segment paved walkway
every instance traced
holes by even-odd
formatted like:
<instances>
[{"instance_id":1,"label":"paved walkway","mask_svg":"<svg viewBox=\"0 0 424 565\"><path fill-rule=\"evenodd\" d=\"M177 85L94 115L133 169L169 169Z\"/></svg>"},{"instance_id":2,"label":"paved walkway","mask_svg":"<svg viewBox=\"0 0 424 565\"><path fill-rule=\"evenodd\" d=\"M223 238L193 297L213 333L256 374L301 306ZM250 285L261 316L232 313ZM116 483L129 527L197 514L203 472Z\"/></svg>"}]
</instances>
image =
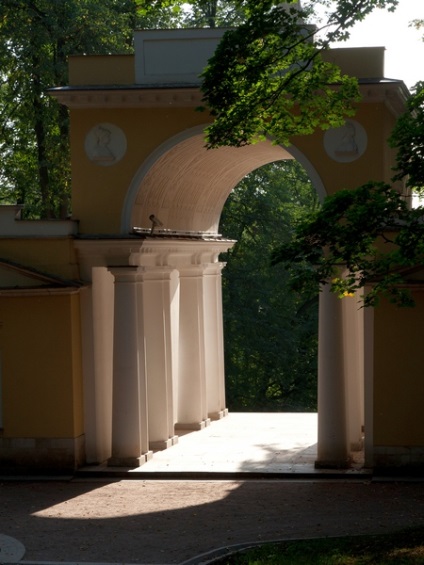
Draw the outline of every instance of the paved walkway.
<instances>
[{"instance_id":1,"label":"paved walkway","mask_svg":"<svg viewBox=\"0 0 424 565\"><path fill-rule=\"evenodd\" d=\"M213 422L203 430L184 434L180 429L178 444L166 450L153 453L152 459L139 468L125 470L124 474L146 478L180 476L187 478L192 476L214 478L235 474L239 477L278 475L322 475L326 471L317 471L314 467L317 454L317 413L230 413L226 418ZM111 468L105 465L88 467L83 470L85 474L122 474L122 468ZM359 472L356 467L339 474L350 474Z\"/></svg>"},{"instance_id":2,"label":"paved walkway","mask_svg":"<svg viewBox=\"0 0 424 565\"><path fill-rule=\"evenodd\" d=\"M316 423L314 415L291 415L281 419L262 415L232 415L202 431L182 437L179 445L154 457L152 461L137 470L125 470L120 479L109 476L106 470L74 477L38 480L0 479L0 563L43 564L59 563L124 564L150 565L207 563L212 555L224 553L241 544L254 544L264 541L393 531L409 526L424 525L424 482L379 482L358 472L335 478L314 471ZM181 480L186 470L216 469L210 476L221 480ZM222 473L226 473L235 470L248 480L222 480ZM281 438L282 419L289 426L283 444ZM251 470L262 473L262 480L252 479ZM269 439L274 438L271 443L264 442L264 431ZM302 465L307 474L298 472ZM225 436L220 436L231 422Z\"/></svg>"},{"instance_id":3,"label":"paved walkway","mask_svg":"<svg viewBox=\"0 0 424 565\"><path fill-rule=\"evenodd\" d=\"M155 453L151 461L139 468L139 472L189 471L227 473L250 473L254 472L269 473L288 473L312 471L316 457L317 427L317 414L313 413L230 413L226 418L213 422L203 430L180 436L178 444L170 449Z\"/></svg>"}]
</instances>

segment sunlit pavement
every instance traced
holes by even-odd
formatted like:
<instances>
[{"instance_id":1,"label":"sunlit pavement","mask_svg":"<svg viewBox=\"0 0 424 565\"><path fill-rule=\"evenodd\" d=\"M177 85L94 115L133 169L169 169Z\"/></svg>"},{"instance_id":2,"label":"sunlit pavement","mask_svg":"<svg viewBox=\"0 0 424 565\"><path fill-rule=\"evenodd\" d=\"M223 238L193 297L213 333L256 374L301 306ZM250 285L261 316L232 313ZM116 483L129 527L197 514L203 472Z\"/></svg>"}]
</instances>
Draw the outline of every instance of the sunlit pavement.
<instances>
[{"instance_id":1,"label":"sunlit pavement","mask_svg":"<svg viewBox=\"0 0 424 565\"><path fill-rule=\"evenodd\" d=\"M177 444L165 450L155 452L151 460L137 468L125 470L106 466L89 466L82 469L80 475L99 473L112 475L126 473L130 476L146 477L179 475L184 476L198 476L212 478L216 476L234 474L248 478L260 475L319 475L334 474L334 471L318 470L314 468L317 452L317 413L230 413L226 418L212 422L202 430L188 433L178 431L179 438ZM359 464L349 469L336 472L346 476L365 472Z\"/></svg>"},{"instance_id":2,"label":"sunlit pavement","mask_svg":"<svg viewBox=\"0 0 424 565\"><path fill-rule=\"evenodd\" d=\"M366 532L370 530L382 531L394 522L404 525L417 518L424 521L421 511L414 517L401 512L396 502L401 493L403 506L408 510L422 494L417 485L376 487L371 484L371 475L359 467L334 472L315 469L317 433L317 415L312 413L232 413L197 432L179 433L179 442L169 449L154 453L152 459L139 468L112 468L105 465L89 466L68 477L7 478L0 482L0 564L43 565L166 564L197 565L207 563L213 555L231 548L266 540ZM376 514L375 522L370 522L372 513Z\"/></svg>"}]
</instances>

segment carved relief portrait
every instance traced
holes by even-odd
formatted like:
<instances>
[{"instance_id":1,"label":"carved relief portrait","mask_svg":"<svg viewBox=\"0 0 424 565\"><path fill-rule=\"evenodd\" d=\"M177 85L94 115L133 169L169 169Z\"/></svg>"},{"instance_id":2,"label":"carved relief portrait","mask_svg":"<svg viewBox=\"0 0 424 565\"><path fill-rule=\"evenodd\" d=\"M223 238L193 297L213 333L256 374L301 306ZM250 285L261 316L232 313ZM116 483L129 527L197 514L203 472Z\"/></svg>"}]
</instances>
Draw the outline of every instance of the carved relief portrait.
<instances>
[{"instance_id":1,"label":"carved relief portrait","mask_svg":"<svg viewBox=\"0 0 424 565\"><path fill-rule=\"evenodd\" d=\"M365 152L367 145L367 135L363 126L356 121L352 120L346 120L345 124L338 128L333 128L325 132L324 139L324 145L327 155L337 162L351 162L356 160Z\"/></svg>"},{"instance_id":2,"label":"carved relief portrait","mask_svg":"<svg viewBox=\"0 0 424 565\"><path fill-rule=\"evenodd\" d=\"M85 152L90 161L101 166L109 166L114 164L121 160L126 151L127 145L125 134L120 128L112 124L106 123L101 123L93 127L87 134L85 140Z\"/></svg>"}]
</instances>

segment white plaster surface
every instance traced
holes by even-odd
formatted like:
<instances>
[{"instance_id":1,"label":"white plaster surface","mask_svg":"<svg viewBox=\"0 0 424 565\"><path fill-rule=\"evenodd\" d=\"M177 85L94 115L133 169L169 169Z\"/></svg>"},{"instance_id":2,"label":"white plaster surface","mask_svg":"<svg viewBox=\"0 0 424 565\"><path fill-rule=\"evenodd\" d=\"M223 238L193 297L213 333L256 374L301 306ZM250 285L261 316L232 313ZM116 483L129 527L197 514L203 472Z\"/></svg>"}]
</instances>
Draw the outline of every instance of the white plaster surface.
<instances>
[{"instance_id":1,"label":"white plaster surface","mask_svg":"<svg viewBox=\"0 0 424 565\"><path fill-rule=\"evenodd\" d=\"M16 563L21 560L25 553L25 548L23 544L19 541L12 537L0 534L0 563Z\"/></svg>"},{"instance_id":2,"label":"white plaster surface","mask_svg":"<svg viewBox=\"0 0 424 565\"><path fill-rule=\"evenodd\" d=\"M182 472L187 471L194 472L313 472L316 455L317 427L317 413L230 413L226 418L211 422L210 426L202 430L181 435L181 429L176 432L180 435L178 444L169 449L155 453L150 461L134 470L138 472Z\"/></svg>"},{"instance_id":3,"label":"white plaster surface","mask_svg":"<svg viewBox=\"0 0 424 565\"><path fill-rule=\"evenodd\" d=\"M139 477L152 473L208 473L212 478L215 473L279 473L297 475L323 475L334 472L330 469L315 469L315 462L317 458L317 413L236 413L230 412L228 416L216 421L211 421L210 425L199 431L177 430L178 443L163 451L156 451L148 462L136 468L109 467L105 465L83 467L84 472L118 472L137 473ZM362 455L359 451L351 468L337 471L340 474L354 474L362 473Z\"/></svg>"}]
</instances>

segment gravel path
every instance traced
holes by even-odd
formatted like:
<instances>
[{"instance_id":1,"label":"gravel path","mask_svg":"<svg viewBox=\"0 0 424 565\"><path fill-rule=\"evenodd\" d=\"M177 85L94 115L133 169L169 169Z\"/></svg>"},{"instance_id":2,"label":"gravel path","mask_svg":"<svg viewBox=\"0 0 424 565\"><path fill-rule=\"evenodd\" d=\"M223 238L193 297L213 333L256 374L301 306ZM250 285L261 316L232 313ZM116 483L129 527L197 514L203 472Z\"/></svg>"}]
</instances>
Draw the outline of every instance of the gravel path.
<instances>
[{"instance_id":1,"label":"gravel path","mask_svg":"<svg viewBox=\"0 0 424 565\"><path fill-rule=\"evenodd\" d=\"M392 531L408 526L424 525L424 483L374 483L368 480L360 481L274 481L201 481L75 480L67 481L25 482L3 481L0 485L0 534L18 539L27 548L23 561L48 561L155 564L181 563L200 554L235 544L277 539L385 532Z\"/></svg>"}]
</instances>

